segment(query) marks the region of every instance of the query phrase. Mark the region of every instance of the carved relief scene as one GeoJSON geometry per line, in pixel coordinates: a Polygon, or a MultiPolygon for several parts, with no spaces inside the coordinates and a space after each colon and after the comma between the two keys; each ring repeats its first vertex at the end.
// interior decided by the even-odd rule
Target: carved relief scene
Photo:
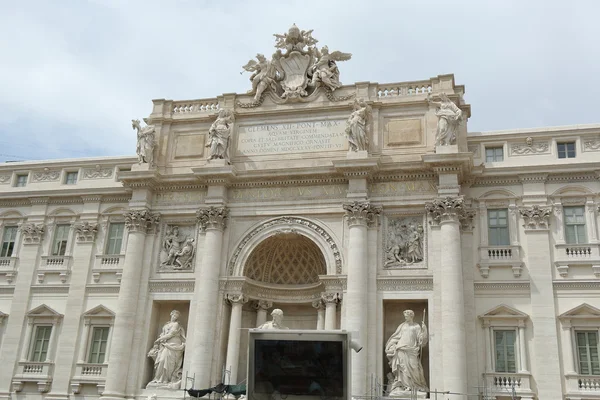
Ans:
{"type": "Polygon", "coordinates": [[[425,233],[422,217],[411,216],[407,217],[400,217],[388,218],[384,248],[384,268],[401,268],[405,267],[414,268],[426,268],[423,264],[425,257],[425,233]]]}
{"type": "Polygon", "coordinates": [[[196,227],[193,225],[186,225],[166,224],[163,228],[163,233],[161,239],[161,243],[159,259],[159,271],[189,271],[193,269],[193,263],[196,250],[196,244],[195,240],[196,232],[196,227]]]}

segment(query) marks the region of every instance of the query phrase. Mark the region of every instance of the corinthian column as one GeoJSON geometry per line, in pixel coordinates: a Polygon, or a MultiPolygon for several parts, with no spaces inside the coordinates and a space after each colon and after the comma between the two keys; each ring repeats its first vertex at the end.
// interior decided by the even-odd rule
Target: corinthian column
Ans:
{"type": "MultiPolygon", "coordinates": [[[[348,222],[349,232],[347,274],[347,292],[344,298],[346,329],[352,333],[355,339],[363,343],[367,342],[367,306],[367,296],[366,283],[368,279],[367,225],[369,221],[377,217],[381,210],[372,206],[369,202],[354,202],[343,206],[346,213],[346,218],[348,222]]],[[[356,353],[352,351],[352,396],[366,395],[366,352],[356,353]]]]}
{"type": "Polygon", "coordinates": [[[337,293],[329,293],[325,292],[327,293],[322,293],[321,297],[322,301],[325,305],[325,313],[324,330],[332,330],[336,329],[336,317],[337,305],[340,300],[340,295],[337,293]]]}
{"type": "Polygon", "coordinates": [[[444,389],[454,392],[467,393],[466,343],[465,332],[465,309],[464,302],[460,228],[461,220],[473,217],[473,212],[465,210],[462,197],[445,197],[426,204],[426,208],[434,222],[440,225],[441,251],[441,307],[442,345],[443,351],[442,358],[444,389]]]}
{"type": "Polygon", "coordinates": [[[229,382],[224,382],[226,383],[234,385],[238,383],[237,375],[239,359],[240,343],[241,333],[242,311],[243,304],[249,300],[242,294],[227,294],[226,298],[231,304],[232,309],[231,311],[229,331],[227,350],[226,363],[225,368],[230,370],[229,378],[229,382]]]}
{"type": "Polygon", "coordinates": [[[325,325],[325,317],[324,310],[325,312],[325,307],[320,299],[316,300],[315,299],[312,303],[313,309],[314,307],[317,311],[317,323],[316,330],[323,330],[325,325]]]}
{"type": "Polygon", "coordinates": [[[219,272],[221,264],[221,258],[223,234],[228,216],[228,209],[224,207],[211,207],[198,210],[197,218],[201,231],[205,233],[204,251],[202,260],[196,271],[195,291],[192,300],[191,309],[197,310],[192,329],[190,375],[195,374],[195,388],[206,388],[210,386],[211,368],[215,349],[214,322],[215,311],[219,300],[218,289],[219,272]]]}
{"type": "Polygon", "coordinates": [[[107,371],[106,388],[102,396],[103,399],[124,399],[130,366],[137,309],[139,290],[144,258],[144,250],[146,234],[151,230],[155,230],[160,218],[159,213],[152,213],[146,209],[132,210],[125,212],[125,226],[129,231],[117,306],[114,329],[112,336],[115,339],[111,345],[109,356],[110,363],[107,371]]]}
{"type": "Polygon", "coordinates": [[[253,307],[255,308],[257,312],[256,321],[256,327],[259,327],[267,321],[267,310],[273,306],[273,302],[264,300],[260,300],[255,303],[253,307]]]}

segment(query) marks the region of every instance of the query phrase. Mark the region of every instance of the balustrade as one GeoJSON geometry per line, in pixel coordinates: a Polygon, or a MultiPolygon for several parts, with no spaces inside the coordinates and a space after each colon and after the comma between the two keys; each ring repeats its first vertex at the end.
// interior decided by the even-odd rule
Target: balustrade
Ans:
{"type": "Polygon", "coordinates": [[[180,114],[203,113],[209,113],[218,111],[220,108],[220,106],[216,99],[208,99],[206,100],[202,100],[182,102],[174,102],[172,110],[173,114],[180,114]]]}
{"type": "Polygon", "coordinates": [[[600,394],[600,376],[596,375],[566,375],[567,385],[567,394],[574,395],[585,393],[589,393],[600,394]]]}

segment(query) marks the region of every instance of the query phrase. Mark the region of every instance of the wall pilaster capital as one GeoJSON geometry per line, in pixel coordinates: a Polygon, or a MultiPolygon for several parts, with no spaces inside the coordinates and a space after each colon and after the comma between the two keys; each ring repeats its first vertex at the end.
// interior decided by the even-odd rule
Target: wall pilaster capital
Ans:
{"type": "Polygon", "coordinates": [[[434,199],[433,201],[425,204],[426,211],[429,213],[434,223],[438,224],[446,222],[460,222],[461,226],[465,229],[469,228],[472,224],[473,217],[475,216],[475,210],[467,209],[464,203],[464,198],[461,196],[454,197],[448,196],[447,197],[434,199]]]}
{"type": "Polygon", "coordinates": [[[534,205],[530,206],[525,206],[520,208],[519,211],[524,221],[524,226],[526,230],[543,230],[548,229],[549,225],[549,220],[552,210],[552,206],[545,206],[534,205]]]}
{"type": "Polygon", "coordinates": [[[79,222],[74,225],[74,229],[76,234],[77,242],[80,243],[93,243],[95,239],[96,235],[98,231],[98,223],[93,222],[89,222],[79,222]]]}
{"type": "Polygon", "coordinates": [[[238,304],[242,305],[248,302],[248,299],[244,294],[240,293],[227,293],[225,296],[226,300],[233,305],[238,304]]]}
{"type": "Polygon", "coordinates": [[[20,230],[23,236],[23,240],[24,244],[40,244],[42,240],[46,230],[45,224],[38,224],[29,222],[21,225],[20,230]]]}
{"type": "Polygon", "coordinates": [[[366,226],[376,224],[382,210],[381,207],[374,206],[369,201],[362,202],[354,201],[356,202],[344,204],[343,208],[345,211],[345,217],[347,218],[349,226],[362,225],[366,226]]]}
{"type": "Polygon", "coordinates": [[[124,213],[125,225],[130,232],[148,233],[152,232],[153,233],[156,229],[160,220],[160,214],[151,212],[147,209],[141,209],[139,210],[129,210],[124,213]]]}
{"type": "Polygon", "coordinates": [[[199,209],[197,212],[197,220],[201,230],[204,231],[212,229],[223,231],[225,229],[229,214],[229,211],[227,207],[218,207],[210,206],[212,207],[199,209]]]}
{"type": "Polygon", "coordinates": [[[321,294],[321,299],[324,304],[336,304],[342,301],[342,295],[341,293],[333,292],[325,292],[321,294]]]}
{"type": "Polygon", "coordinates": [[[258,300],[252,304],[252,306],[256,311],[262,310],[266,311],[272,307],[273,305],[272,301],[262,300],[258,300]]]}

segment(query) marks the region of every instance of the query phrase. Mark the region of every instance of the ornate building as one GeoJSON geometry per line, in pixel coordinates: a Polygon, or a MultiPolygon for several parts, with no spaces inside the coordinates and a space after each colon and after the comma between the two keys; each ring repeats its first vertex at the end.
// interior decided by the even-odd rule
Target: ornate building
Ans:
{"type": "Polygon", "coordinates": [[[278,38],[272,59],[262,56],[243,67],[251,72],[251,92],[190,101],[155,100],[146,125],[132,120],[138,136],[137,156],[0,164],[0,399],[134,398],[139,397],[180,398],[182,387],[208,388],[220,383],[243,383],[246,370],[247,329],[262,325],[273,308],[282,309],[287,327],[295,329],[346,329],[364,345],[364,351],[352,355],[353,395],[386,395],[397,378],[384,348],[410,309],[429,341],[417,350],[427,386],[433,390],[487,395],[501,400],[514,394],[522,399],[600,399],[598,340],[600,325],[600,241],[598,232],[600,125],[489,132],[467,132],[471,109],[451,74],[416,82],[340,84],[337,62],[350,59],[350,54],[318,47],[311,33],[294,28],[278,38]]]}

